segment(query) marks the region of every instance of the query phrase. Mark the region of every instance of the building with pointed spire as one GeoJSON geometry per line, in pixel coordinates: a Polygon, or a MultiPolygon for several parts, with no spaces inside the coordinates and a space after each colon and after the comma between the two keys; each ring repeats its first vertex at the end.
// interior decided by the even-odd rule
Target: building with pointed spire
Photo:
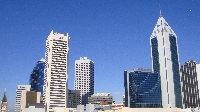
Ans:
{"type": "Polygon", "coordinates": [[[53,112],[53,108],[56,107],[61,107],[65,108],[67,107],[68,91],[68,64],[69,44],[69,40],[70,38],[67,32],[67,35],[57,33],[52,30],[46,41],[45,63],[44,74],[44,80],[43,97],[45,108],[47,112],[53,112]]]}
{"type": "Polygon", "coordinates": [[[153,31],[153,32],[150,37],[151,52],[152,62],[152,67],[154,72],[160,74],[161,81],[162,99],[162,107],[165,108],[182,108],[182,104],[181,87],[179,68],[180,68],[179,60],[178,47],[177,40],[177,36],[175,33],[163,17],[160,10],[160,16],[153,31]]]}
{"type": "Polygon", "coordinates": [[[0,112],[7,112],[8,110],[8,104],[6,94],[6,92],[4,92],[4,94],[3,98],[1,102],[0,108],[0,112]]]}

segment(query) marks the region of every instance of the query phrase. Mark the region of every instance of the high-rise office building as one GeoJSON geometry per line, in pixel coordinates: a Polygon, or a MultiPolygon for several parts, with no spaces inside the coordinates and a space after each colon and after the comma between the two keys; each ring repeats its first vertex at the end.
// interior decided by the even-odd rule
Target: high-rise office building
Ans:
{"type": "Polygon", "coordinates": [[[200,64],[199,64],[195,61],[192,60],[190,61],[185,62],[185,64],[181,66],[180,72],[181,78],[182,93],[183,103],[183,108],[194,108],[199,107],[199,87],[198,85],[200,80],[198,80],[200,77],[200,64]]]}
{"type": "Polygon", "coordinates": [[[179,64],[179,57],[178,50],[177,37],[173,30],[162,16],[160,13],[160,16],[153,31],[150,38],[151,50],[152,61],[153,69],[154,72],[160,74],[161,80],[162,100],[163,109],[164,108],[173,108],[177,107],[178,108],[182,108],[182,102],[181,89],[180,76],[179,69],[180,71],[179,64]]]}
{"type": "Polygon", "coordinates": [[[30,91],[31,85],[18,85],[16,91],[16,98],[15,111],[17,112],[21,112],[20,108],[21,104],[21,94],[23,90],[30,91]]]}
{"type": "Polygon", "coordinates": [[[32,72],[30,76],[30,78],[29,82],[31,86],[31,91],[40,92],[42,96],[43,94],[44,79],[44,71],[45,59],[42,58],[40,61],[38,61],[32,72]]]}
{"type": "Polygon", "coordinates": [[[52,31],[48,37],[46,41],[45,63],[44,78],[44,85],[43,98],[45,106],[46,111],[51,112],[52,112],[54,107],[62,107],[66,108],[67,107],[68,89],[68,64],[69,44],[69,40],[70,38],[68,34],[68,32],[66,36],[63,34],[56,33],[52,31]]]}
{"type": "Polygon", "coordinates": [[[125,96],[125,107],[134,108],[160,108],[162,107],[161,96],[161,91],[160,78],[159,74],[155,73],[152,73],[152,70],[150,69],[137,68],[129,71],[124,70],[124,78],[125,96]]]}
{"type": "Polygon", "coordinates": [[[80,103],[84,105],[87,104],[88,98],[89,97],[94,94],[94,62],[89,59],[90,58],[84,57],[79,59],[81,60],[76,60],[75,63],[75,79],[74,86],[75,84],[74,89],[76,90],[80,90],[80,103]]]}

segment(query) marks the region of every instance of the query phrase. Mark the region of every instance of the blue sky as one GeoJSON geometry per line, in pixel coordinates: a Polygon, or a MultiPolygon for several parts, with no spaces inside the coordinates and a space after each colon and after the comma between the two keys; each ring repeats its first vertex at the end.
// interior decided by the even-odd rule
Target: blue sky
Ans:
{"type": "Polygon", "coordinates": [[[100,92],[109,92],[113,96],[117,103],[121,103],[124,91],[123,82],[123,71],[141,67],[146,68],[151,68],[150,36],[157,21],[159,16],[159,3],[161,4],[163,16],[178,36],[178,47],[181,65],[185,62],[192,59],[200,62],[200,36],[200,2],[197,0],[175,0],[123,0],[65,0],[61,1],[45,0],[42,2],[36,0],[30,1],[20,1],[2,0],[0,5],[1,9],[0,14],[0,39],[0,61],[2,66],[0,68],[0,98],[3,97],[4,88],[6,88],[10,111],[14,111],[15,99],[15,92],[18,84],[28,84],[29,80],[30,74],[37,61],[44,57],[45,53],[45,41],[52,29],[57,32],[66,34],[68,32],[70,36],[69,74],[69,89],[74,89],[74,61],[83,56],[89,57],[95,64],[95,93],[100,92]]]}

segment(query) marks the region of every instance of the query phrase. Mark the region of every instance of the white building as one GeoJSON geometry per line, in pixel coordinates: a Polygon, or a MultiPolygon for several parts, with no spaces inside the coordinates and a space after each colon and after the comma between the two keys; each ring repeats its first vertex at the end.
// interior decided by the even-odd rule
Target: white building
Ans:
{"type": "Polygon", "coordinates": [[[65,34],[54,33],[53,30],[52,30],[46,41],[45,63],[44,76],[44,82],[43,95],[45,107],[48,112],[52,112],[53,111],[53,107],[67,107],[68,89],[68,60],[69,44],[69,40],[70,38],[68,34],[68,32],[66,36],[63,35],[65,34]]]}
{"type": "Polygon", "coordinates": [[[30,91],[31,85],[18,85],[16,91],[16,97],[15,110],[17,112],[21,112],[20,108],[21,104],[21,94],[23,90],[30,91]]]}
{"type": "Polygon", "coordinates": [[[76,90],[80,90],[80,103],[84,105],[87,104],[88,97],[89,97],[94,94],[94,62],[87,58],[88,57],[84,57],[82,58],[81,56],[80,60],[76,60],[75,63],[75,80],[74,85],[75,85],[74,89],[76,90]]]}
{"type": "Polygon", "coordinates": [[[29,108],[23,108],[21,112],[45,112],[45,109],[43,108],[37,108],[34,106],[29,106],[29,108]]]}
{"type": "Polygon", "coordinates": [[[181,85],[180,80],[180,75],[179,71],[180,69],[179,58],[177,41],[177,37],[176,35],[164,18],[163,18],[161,14],[160,15],[160,16],[155,27],[151,36],[150,39],[151,48],[152,62],[154,72],[160,74],[161,81],[162,99],[162,104],[163,108],[176,108],[174,107],[181,108],[182,106],[181,85]]]}

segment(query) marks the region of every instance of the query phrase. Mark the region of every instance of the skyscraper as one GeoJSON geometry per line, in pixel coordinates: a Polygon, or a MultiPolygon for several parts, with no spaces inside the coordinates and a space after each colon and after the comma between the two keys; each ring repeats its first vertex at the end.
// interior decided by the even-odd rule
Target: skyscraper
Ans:
{"type": "Polygon", "coordinates": [[[41,95],[43,95],[44,78],[44,68],[45,60],[43,58],[39,61],[38,61],[32,72],[30,76],[30,80],[29,82],[31,86],[31,91],[40,92],[41,92],[41,95]]]}
{"type": "Polygon", "coordinates": [[[182,92],[183,104],[183,108],[194,108],[199,107],[199,88],[198,84],[200,83],[198,79],[200,78],[200,64],[199,64],[195,61],[192,60],[190,61],[185,62],[185,64],[181,66],[180,72],[181,78],[182,92]]]}
{"type": "Polygon", "coordinates": [[[31,85],[18,85],[16,91],[16,98],[15,111],[17,112],[21,112],[20,108],[21,106],[21,94],[23,90],[30,91],[31,85]]]}
{"type": "Polygon", "coordinates": [[[177,37],[176,35],[164,18],[163,18],[161,14],[154,29],[152,34],[150,38],[151,50],[152,61],[153,67],[153,71],[156,73],[160,74],[161,82],[162,98],[162,102],[163,108],[173,108],[177,107],[178,108],[182,108],[182,103],[181,88],[179,68],[179,58],[177,41],[177,37]]]}
{"type": "Polygon", "coordinates": [[[74,89],[76,90],[80,90],[80,101],[81,99],[80,103],[84,105],[87,104],[88,100],[88,96],[89,97],[94,94],[94,62],[89,59],[90,58],[84,57],[79,59],[81,60],[76,60],[75,63],[75,80],[74,85],[75,85],[74,89]]]}
{"type": "Polygon", "coordinates": [[[68,89],[68,62],[69,44],[69,40],[70,38],[68,34],[68,32],[66,36],[63,35],[65,34],[54,33],[52,30],[46,41],[45,63],[44,78],[44,93],[43,97],[46,111],[51,112],[52,112],[54,107],[62,107],[66,108],[67,107],[68,89]]]}
{"type": "Polygon", "coordinates": [[[161,100],[161,91],[160,78],[159,74],[155,73],[152,73],[152,70],[150,69],[137,68],[129,71],[124,71],[124,78],[125,96],[125,107],[134,108],[160,108],[162,107],[161,100]]]}

